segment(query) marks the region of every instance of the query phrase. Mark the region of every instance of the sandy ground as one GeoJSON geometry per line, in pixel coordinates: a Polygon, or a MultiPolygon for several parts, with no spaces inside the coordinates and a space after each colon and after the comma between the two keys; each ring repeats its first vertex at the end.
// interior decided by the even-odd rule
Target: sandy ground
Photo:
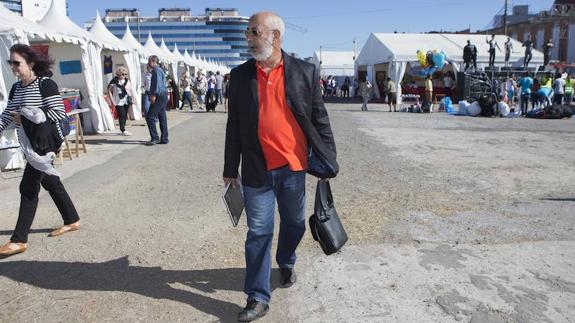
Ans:
{"type": "MultiPolygon", "coordinates": [[[[574,322],[575,313],[575,154],[574,150],[575,120],[489,119],[385,112],[388,106],[372,105],[369,112],[360,112],[358,104],[329,104],[341,168],[340,176],[331,182],[337,208],[351,239],[342,252],[327,258],[307,233],[299,250],[298,283],[289,289],[277,289],[277,271],[273,276],[274,293],[270,313],[261,322],[574,322]]],[[[232,322],[243,305],[243,243],[246,231],[245,219],[238,228],[232,228],[221,201],[221,177],[226,114],[170,112],[170,144],[144,148],[147,130],[136,123],[129,129],[135,135],[128,139],[113,134],[89,138],[89,154],[63,164],[64,181],[82,217],[83,230],[57,238],[46,237],[50,229],[60,225],[59,214],[47,194],[43,193],[26,254],[0,260],[0,321],[53,322],[129,322],[133,321],[232,322]]],[[[7,173],[0,180],[0,235],[7,241],[17,217],[19,173],[7,173]]],[[[309,176],[307,213],[311,215],[315,180],[309,176]]]]}

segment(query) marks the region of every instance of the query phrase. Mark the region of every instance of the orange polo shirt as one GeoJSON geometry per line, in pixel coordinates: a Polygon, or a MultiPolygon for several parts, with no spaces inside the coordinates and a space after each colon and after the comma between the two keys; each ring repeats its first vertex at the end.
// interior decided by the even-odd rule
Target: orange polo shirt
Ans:
{"type": "Polygon", "coordinates": [[[260,142],[266,162],[267,170],[271,170],[288,165],[291,171],[301,171],[307,169],[307,141],[304,134],[287,103],[285,92],[284,71],[283,61],[268,74],[257,64],[258,95],[259,103],[259,115],[258,134],[260,142]]]}

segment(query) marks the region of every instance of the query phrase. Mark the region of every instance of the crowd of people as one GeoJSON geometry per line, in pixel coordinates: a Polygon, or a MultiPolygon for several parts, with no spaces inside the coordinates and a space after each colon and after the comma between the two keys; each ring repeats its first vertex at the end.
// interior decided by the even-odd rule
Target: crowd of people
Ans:
{"type": "Polygon", "coordinates": [[[538,77],[531,77],[530,72],[525,72],[522,76],[518,78],[513,74],[508,77],[505,81],[498,84],[495,81],[494,88],[494,93],[500,101],[504,102],[512,109],[518,104],[521,112],[524,116],[531,110],[539,109],[554,104],[560,105],[563,104],[570,105],[573,100],[573,96],[575,85],[575,81],[570,74],[563,78],[562,74],[556,73],[553,78],[548,76],[538,77]],[[531,104],[531,109],[528,108],[531,104]]]}

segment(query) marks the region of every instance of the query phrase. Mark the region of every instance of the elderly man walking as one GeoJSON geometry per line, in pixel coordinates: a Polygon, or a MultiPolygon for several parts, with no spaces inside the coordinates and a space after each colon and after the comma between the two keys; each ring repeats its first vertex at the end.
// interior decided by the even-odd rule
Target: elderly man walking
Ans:
{"type": "Polygon", "coordinates": [[[145,144],[148,146],[152,146],[159,143],[162,144],[166,144],[169,142],[168,137],[168,131],[166,109],[167,102],[168,102],[166,77],[164,71],[159,66],[159,60],[157,56],[153,55],[149,57],[148,66],[151,71],[151,81],[149,95],[151,105],[146,116],[146,121],[148,126],[151,139],[145,144]],[[156,120],[159,120],[161,135],[161,139],[158,135],[156,125],[156,120]]]}
{"type": "Polygon", "coordinates": [[[232,70],[229,89],[229,109],[226,134],[224,175],[224,184],[238,185],[238,169],[241,158],[243,187],[248,229],[245,245],[246,272],[244,290],[247,295],[247,305],[238,315],[238,321],[245,322],[256,320],[268,313],[271,296],[270,278],[271,274],[271,250],[274,227],[275,204],[277,200],[281,223],[275,260],[280,268],[280,286],[289,287],[295,282],[296,249],[302,238],[305,230],[305,178],[310,148],[337,169],[335,142],[320,90],[319,74],[315,66],[287,55],[281,48],[285,27],[283,20],[273,13],[260,12],[250,18],[246,36],[250,52],[254,58],[232,70]]]}

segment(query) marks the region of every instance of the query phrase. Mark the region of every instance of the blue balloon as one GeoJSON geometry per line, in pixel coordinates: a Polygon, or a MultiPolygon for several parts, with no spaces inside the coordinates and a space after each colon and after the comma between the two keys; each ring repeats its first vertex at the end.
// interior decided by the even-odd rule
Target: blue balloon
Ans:
{"type": "Polygon", "coordinates": [[[433,53],[433,61],[435,66],[438,67],[442,68],[445,64],[446,60],[446,56],[444,52],[433,53]]]}

